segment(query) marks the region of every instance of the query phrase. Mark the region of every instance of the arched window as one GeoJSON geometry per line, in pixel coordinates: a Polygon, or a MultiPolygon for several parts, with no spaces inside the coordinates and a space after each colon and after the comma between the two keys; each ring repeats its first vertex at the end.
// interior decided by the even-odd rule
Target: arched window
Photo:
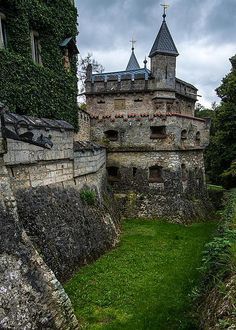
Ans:
{"type": "Polygon", "coordinates": [[[117,141],[118,139],[118,131],[114,130],[109,130],[103,133],[105,134],[105,135],[108,140],[113,141],[117,141]]]}
{"type": "Polygon", "coordinates": [[[186,166],[187,165],[183,164],[181,166],[181,173],[182,181],[187,181],[188,177],[187,168],[186,170],[186,166]]]}
{"type": "Polygon", "coordinates": [[[162,167],[158,166],[154,166],[149,168],[149,182],[152,183],[163,183],[163,172],[162,167]]]}
{"type": "Polygon", "coordinates": [[[187,138],[187,130],[185,129],[181,131],[181,140],[186,140],[187,138]]]}

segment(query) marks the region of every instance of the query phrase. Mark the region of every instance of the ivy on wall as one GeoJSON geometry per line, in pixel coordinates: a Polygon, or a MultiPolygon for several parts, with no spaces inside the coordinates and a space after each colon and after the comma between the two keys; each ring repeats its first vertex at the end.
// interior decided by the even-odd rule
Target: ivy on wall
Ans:
{"type": "Polygon", "coordinates": [[[76,9],[69,0],[1,0],[1,10],[5,11],[7,26],[7,49],[0,49],[0,101],[5,101],[11,111],[34,116],[56,119],[64,119],[77,127],[77,90],[76,59],[73,60],[70,72],[66,72],[63,65],[63,55],[59,45],[66,37],[76,37],[77,31],[77,13],[76,9]],[[34,63],[32,57],[30,35],[31,30],[37,31],[40,36],[42,66],[34,63]]]}

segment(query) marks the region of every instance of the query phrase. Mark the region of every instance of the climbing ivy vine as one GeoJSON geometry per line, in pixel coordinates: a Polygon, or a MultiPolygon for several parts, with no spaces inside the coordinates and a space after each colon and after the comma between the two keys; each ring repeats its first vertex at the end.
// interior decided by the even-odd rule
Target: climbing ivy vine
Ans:
{"type": "Polygon", "coordinates": [[[75,38],[77,34],[77,13],[76,9],[69,0],[2,0],[0,11],[4,11],[6,17],[7,29],[7,49],[0,49],[0,101],[5,101],[11,112],[17,112],[40,117],[45,117],[55,119],[63,119],[68,121],[76,127],[77,125],[77,90],[76,59],[73,60],[70,73],[65,71],[63,65],[63,55],[59,45],[65,38],[71,36],[75,38]],[[39,33],[40,37],[42,65],[35,64],[32,60],[31,50],[30,33],[31,30],[35,30],[39,33]]]}

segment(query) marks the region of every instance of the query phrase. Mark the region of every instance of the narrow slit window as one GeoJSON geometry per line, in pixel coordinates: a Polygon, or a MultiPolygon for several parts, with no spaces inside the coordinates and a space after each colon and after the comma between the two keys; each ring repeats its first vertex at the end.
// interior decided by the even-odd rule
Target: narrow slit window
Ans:
{"type": "Polygon", "coordinates": [[[133,177],[135,177],[137,173],[137,168],[135,167],[133,167],[133,177]]]}
{"type": "Polygon", "coordinates": [[[201,139],[201,135],[199,131],[196,133],[196,141],[199,142],[200,142],[201,139]]]}
{"type": "Polygon", "coordinates": [[[32,58],[34,62],[34,63],[42,65],[41,54],[41,47],[39,33],[36,31],[31,31],[31,44],[32,54],[32,58]]]}
{"type": "Polygon", "coordinates": [[[150,138],[153,139],[165,139],[167,137],[166,132],[166,126],[152,126],[154,127],[150,127],[151,133],[150,138]]]}
{"type": "Polygon", "coordinates": [[[7,33],[6,16],[2,13],[0,13],[0,49],[7,48],[7,33]]]}
{"type": "Polygon", "coordinates": [[[149,182],[152,183],[163,183],[163,171],[162,167],[158,166],[154,166],[149,168],[149,182]]]}
{"type": "Polygon", "coordinates": [[[183,182],[187,181],[188,177],[187,168],[186,170],[186,166],[187,165],[183,164],[181,166],[181,172],[182,180],[183,182]]]}
{"type": "Polygon", "coordinates": [[[186,131],[185,129],[181,131],[181,140],[186,140],[187,138],[187,129],[186,131]]]}

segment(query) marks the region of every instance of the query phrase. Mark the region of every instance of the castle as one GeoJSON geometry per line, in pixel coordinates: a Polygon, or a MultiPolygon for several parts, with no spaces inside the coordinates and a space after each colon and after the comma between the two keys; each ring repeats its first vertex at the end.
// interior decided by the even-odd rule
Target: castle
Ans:
{"type": "Polygon", "coordinates": [[[195,104],[197,100],[197,88],[186,82],[176,78],[176,60],[179,54],[168,28],[166,20],[166,14],[164,10],[163,21],[155,41],[150,51],[151,69],[147,69],[147,60],[145,59],[143,68],[140,68],[132,46],[132,53],[125,71],[97,74],[92,74],[92,68],[88,66],[86,85],[87,111],[91,117],[91,139],[96,142],[107,147],[107,170],[108,180],[117,196],[122,200],[125,208],[132,204],[131,213],[140,216],[183,216],[188,213],[192,200],[204,200],[206,195],[203,152],[209,141],[209,133],[210,125],[209,121],[194,117],[195,104]]]}
{"type": "Polygon", "coordinates": [[[124,215],[152,217],[165,216],[183,222],[186,218],[190,221],[203,210],[206,198],[203,153],[209,139],[209,122],[194,117],[194,106],[197,99],[197,88],[176,78],[175,74],[177,51],[167,26],[165,13],[161,28],[150,54],[151,60],[151,71],[146,67],[140,68],[133,49],[126,71],[93,75],[90,66],[87,71],[86,92],[88,109],[77,117],[76,48],[74,39],[76,35],[76,11],[73,0],[44,1],[40,0],[2,0],[0,7],[0,117],[0,272],[1,291],[0,308],[0,329],[49,329],[72,330],[79,329],[78,321],[75,316],[69,299],[58,280],[63,281],[81,266],[97,258],[119,242],[120,218],[116,205],[107,190],[107,178],[111,184],[124,215]],[[96,193],[97,198],[92,206],[82,197],[81,192],[90,193],[96,193]],[[73,125],[79,120],[80,132],[75,137],[73,125]],[[7,104],[11,112],[4,113],[7,104]]]}

